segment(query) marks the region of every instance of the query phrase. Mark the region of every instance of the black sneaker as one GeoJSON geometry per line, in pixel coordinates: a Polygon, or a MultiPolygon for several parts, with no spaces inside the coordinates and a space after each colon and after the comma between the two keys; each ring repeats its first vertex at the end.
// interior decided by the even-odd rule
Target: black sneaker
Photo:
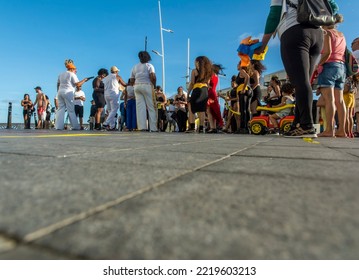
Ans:
{"type": "Polygon", "coordinates": [[[283,134],[284,137],[289,138],[317,138],[317,134],[316,133],[315,128],[306,129],[306,130],[299,127],[297,128],[293,129],[283,134]]]}

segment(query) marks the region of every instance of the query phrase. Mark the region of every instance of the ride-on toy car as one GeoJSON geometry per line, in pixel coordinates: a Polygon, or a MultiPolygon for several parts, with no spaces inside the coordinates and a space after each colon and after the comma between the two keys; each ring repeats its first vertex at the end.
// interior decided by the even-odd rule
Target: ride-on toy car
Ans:
{"type": "MultiPolygon", "coordinates": [[[[270,130],[270,129],[274,129],[274,126],[270,123],[269,116],[267,115],[259,115],[261,116],[256,116],[251,119],[249,123],[251,133],[255,135],[263,135],[267,134],[270,130]]],[[[278,121],[278,126],[279,128],[281,133],[283,133],[289,131],[294,119],[293,111],[290,115],[284,117],[279,120],[278,121]]],[[[271,112],[275,113],[287,108],[292,108],[292,109],[296,106],[293,104],[289,104],[287,105],[273,108],[264,106],[259,106],[255,109],[258,111],[262,111],[271,112]]]]}

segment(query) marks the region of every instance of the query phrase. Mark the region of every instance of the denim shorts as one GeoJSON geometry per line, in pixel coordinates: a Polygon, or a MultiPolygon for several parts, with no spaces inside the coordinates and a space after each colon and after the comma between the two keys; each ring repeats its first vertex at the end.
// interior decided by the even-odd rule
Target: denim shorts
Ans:
{"type": "Polygon", "coordinates": [[[344,63],[340,62],[328,62],[330,63],[325,63],[323,66],[323,71],[319,74],[318,79],[318,87],[331,88],[335,88],[343,91],[345,82],[346,72],[344,63]]]}

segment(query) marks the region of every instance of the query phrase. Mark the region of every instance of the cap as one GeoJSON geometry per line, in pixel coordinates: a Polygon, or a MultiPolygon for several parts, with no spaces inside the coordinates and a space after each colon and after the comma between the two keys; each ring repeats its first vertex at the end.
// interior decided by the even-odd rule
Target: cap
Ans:
{"type": "Polygon", "coordinates": [[[119,70],[116,66],[112,66],[110,70],[111,70],[111,73],[118,72],[119,72],[119,70]]]}
{"type": "Polygon", "coordinates": [[[37,90],[41,90],[43,89],[39,86],[37,86],[33,89],[37,90]]]}

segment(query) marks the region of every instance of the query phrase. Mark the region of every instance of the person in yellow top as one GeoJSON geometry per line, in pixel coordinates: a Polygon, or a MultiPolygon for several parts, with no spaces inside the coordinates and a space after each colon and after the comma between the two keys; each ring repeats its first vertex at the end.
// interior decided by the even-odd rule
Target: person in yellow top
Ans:
{"type": "Polygon", "coordinates": [[[207,106],[208,96],[208,86],[210,79],[212,75],[212,64],[210,60],[205,56],[200,56],[195,59],[195,69],[192,70],[191,75],[191,80],[188,88],[188,92],[192,94],[190,95],[189,112],[189,126],[190,126],[186,132],[195,132],[195,118],[194,114],[197,113],[199,118],[199,132],[203,132],[204,128],[205,114],[207,106]]]}

